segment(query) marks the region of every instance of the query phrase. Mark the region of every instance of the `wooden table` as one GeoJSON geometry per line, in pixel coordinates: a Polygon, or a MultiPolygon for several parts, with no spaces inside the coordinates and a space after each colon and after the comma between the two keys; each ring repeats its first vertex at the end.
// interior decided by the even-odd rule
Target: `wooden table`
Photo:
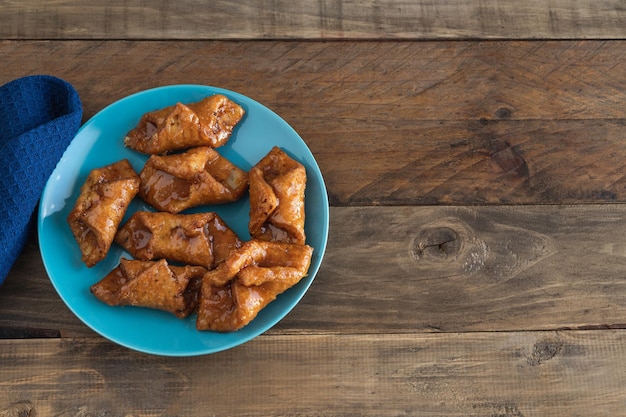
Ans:
{"type": "Polygon", "coordinates": [[[0,1],[0,85],[24,75],[45,73],[64,78],[75,86],[83,101],[85,120],[107,105],[131,93],[167,84],[192,83],[224,87],[252,97],[280,114],[305,140],[322,168],[331,204],[329,245],[320,271],[301,303],[273,329],[244,345],[212,355],[185,358],[157,357],[125,349],[97,335],[75,317],[56,294],[43,268],[35,233],[0,289],[0,416],[614,416],[626,414],[626,15],[621,1],[414,1],[213,1],[33,1],[0,1]]]}

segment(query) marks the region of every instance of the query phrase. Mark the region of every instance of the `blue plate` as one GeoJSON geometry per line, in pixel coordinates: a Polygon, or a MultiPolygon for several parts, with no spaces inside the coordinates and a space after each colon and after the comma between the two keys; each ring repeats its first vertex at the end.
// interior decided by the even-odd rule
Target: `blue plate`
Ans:
{"type": "MultiPolygon", "coordinates": [[[[38,229],[40,249],[45,267],[53,285],[70,310],[93,330],[112,341],[129,348],[146,353],[168,356],[189,356],[206,354],[228,349],[248,341],[269,329],[290,312],[304,295],[318,271],[326,248],[329,220],[328,199],[322,175],[312,154],[298,134],[279,116],[254,100],[232,91],[202,85],[174,85],[149,90],[126,97],[105,108],[82,126],[49,179],[41,197],[38,220],[38,229]],[[121,257],[130,256],[115,244],[106,258],[91,269],[82,264],[80,251],[65,219],[73,207],[82,184],[91,170],[127,158],[138,173],[148,157],[124,147],[123,140],[126,133],[135,126],[144,113],[180,102],[189,103],[217,93],[227,96],[245,109],[245,116],[234,130],[229,142],[217,151],[241,168],[247,171],[269,152],[273,146],[278,146],[306,167],[308,176],[305,198],[307,244],[315,248],[308,276],[268,305],[250,324],[237,332],[223,333],[195,330],[195,315],[181,320],[168,313],[139,307],[111,307],[97,300],[88,289],[117,266],[121,257]]],[[[237,202],[224,205],[202,207],[194,211],[216,211],[243,240],[248,240],[249,201],[247,197],[237,202]]],[[[136,210],[152,210],[137,198],[130,206],[126,219],[136,210]]]]}

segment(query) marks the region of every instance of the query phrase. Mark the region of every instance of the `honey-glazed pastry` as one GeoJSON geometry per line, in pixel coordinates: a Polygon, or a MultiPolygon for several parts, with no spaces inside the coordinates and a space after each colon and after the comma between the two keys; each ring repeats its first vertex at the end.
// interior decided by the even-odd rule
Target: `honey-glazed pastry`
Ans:
{"type": "Polygon", "coordinates": [[[91,291],[96,298],[111,306],[134,306],[151,308],[169,312],[180,318],[186,317],[196,309],[202,277],[207,270],[199,266],[181,266],[169,265],[166,260],[150,261],[130,260],[122,258],[119,265],[101,280],[90,287],[91,291]]]}
{"type": "Polygon", "coordinates": [[[130,164],[128,160],[125,159],[101,168],[95,169],[90,172],[85,182],[81,187],[80,193],[74,206],[67,219],[69,226],[80,248],[83,262],[90,268],[106,257],[110,249],[119,225],[123,219],[130,203],[138,192],[140,181],[139,177],[130,164]]]}
{"type": "Polygon", "coordinates": [[[173,214],[162,212],[150,212],[140,211],[133,214],[130,218],[118,231],[114,240],[134,257],[141,260],[155,260],[163,258],[173,262],[191,265],[200,265],[210,270],[226,259],[232,251],[240,247],[241,243],[238,237],[218,215],[214,212],[191,214],[173,214]]]}
{"type": "Polygon", "coordinates": [[[304,200],[307,177],[305,166],[291,158],[278,147],[274,147],[271,151],[252,168],[249,173],[250,214],[249,227],[250,235],[254,238],[269,241],[276,241],[289,243],[304,244],[306,239],[304,228],[305,216],[305,209],[304,200]]]}
{"type": "Polygon", "coordinates": [[[229,332],[241,329],[256,317],[259,312],[280,294],[299,282],[307,273],[310,265],[313,248],[307,245],[251,240],[246,243],[215,269],[206,273],[202,284],[196,326],[198,330],[210,330],[220,332],[229,332]]]}
{"type": "Polygon", "coordinates": [[[244,194],[248,187],[248,174],[233,164],[211,147],[197,147],[180,154],[166,155],[152,155],[145,164],[140,174],[141,182],[139,196],[145,201],[159,210],[173,213],[177,213],[189,208],[202,205],[219,204],[236,201],[244,194]]]}
{"type": "Polygon", "coordinates": [[[229,139],[234,128],[244,116],[244,109],[223,95],[217,94],[194,103],[188,104],[181,103],[144,114],[136,127],[129,131],[124,140],[126,146],[139,152],[147,154],[158,154],[200,146],[209,146],[214,148],[224,145],[229,139]]]}

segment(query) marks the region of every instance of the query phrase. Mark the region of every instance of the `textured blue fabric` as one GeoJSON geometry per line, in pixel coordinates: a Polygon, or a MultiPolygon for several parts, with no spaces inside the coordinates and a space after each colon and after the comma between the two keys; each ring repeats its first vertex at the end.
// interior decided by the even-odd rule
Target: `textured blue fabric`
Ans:
{"type": "Polygon", "coordinates": [[[80,99],[74,88],[64,80],[48,75],[35,75],[17,79],[0,87],[0,283],[1,285],[24,246],[34,218],[34,213],[45,183],[80,126],[82,118],[82,107],[80,99]]]}

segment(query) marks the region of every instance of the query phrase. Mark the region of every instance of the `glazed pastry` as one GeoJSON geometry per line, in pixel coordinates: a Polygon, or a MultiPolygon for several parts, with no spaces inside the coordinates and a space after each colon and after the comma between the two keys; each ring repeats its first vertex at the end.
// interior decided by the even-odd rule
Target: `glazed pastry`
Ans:
{"type": "Polygon", "coordinates": [[[122,258],[119,265],[100,281],[90,287],[91,292],[101,301],[112,306],[123,306],[127,305],[157,309],[169,312],[180,318],[186,317],[196,309],[202,277],[207,270],[198,266],[180,266],[168,265],[167,260],[151,261],[130,260],[122,258]]]}
{"type": "Polygon", "coordinates": [[[114,240],[134,257],[141,260],[155,260],[163,258],[173,262],[177,262],[190,265],[200,265],[210,270],[226,259],[232,251],[240,247],[242,243],[237,236],[217,214],[211,212],[207,213],[187,214],[174,214],[159,212],[147,212],[141,211],[135,213],[119,230],[114,240]]]}
{"type": "Polygon", "coordinates": [[[243,108],[223,95],[218,94],[206,98],[198,102],[185,105],[181,103],[158,110],[144,114],[135,128],[129,131],[123,142],[127,147],[146,154],[158,154],[200,146],[209,146],[214,148],[224,145],[229,139],[233,129],[237,125],[244,115],[243,108]]]}
{"type": "Polygon", "coordinates": [[[238,331],[255,318],[260,311],[280,294],[299,282],[307,273],[310,265],[313,248],[309,246],[267,241],[251,240],[246,243],[215,269],[206,273],[203,279],[196,323],[197,330],[211,330],[221,332],[238,331]]]}
{"type": "Polygon", "coordinates": [[[140,181],[139,177],[133,169],[128,160],[122,160],[113,164],[91,171],[82,187],[74,207],[67,218],[68,223],[81,251],[83,262],[90,268],[106,257],[109,251],[118,227],[122,220],[130,203],[138,192],[140,181]]]}
{"type": "Polygon", "coordinates": [[[173,213],[177,213],[189,208],[204,205],[225,203],[235,201],[243,195],[248,187],[248,176],[246,172],[240,169],[210,147],[197,147],[180,154],[162,156],[158,155],[152,155],[145,164],[140,174],[141,182],[139,195],[145,201],[159,210],[173,213]]]}
{"type": "Polygon", "coordinates": [[[250,214],[249,229],[250,235],[254,238],[262,240],[301,244],[305,243],[306,238],[304,230],[305,214],[304,200],[307,177],[305,167],[291,158],[278,147],[274,147],[268,154],[253,167],[249,173],[250,214]]]}

